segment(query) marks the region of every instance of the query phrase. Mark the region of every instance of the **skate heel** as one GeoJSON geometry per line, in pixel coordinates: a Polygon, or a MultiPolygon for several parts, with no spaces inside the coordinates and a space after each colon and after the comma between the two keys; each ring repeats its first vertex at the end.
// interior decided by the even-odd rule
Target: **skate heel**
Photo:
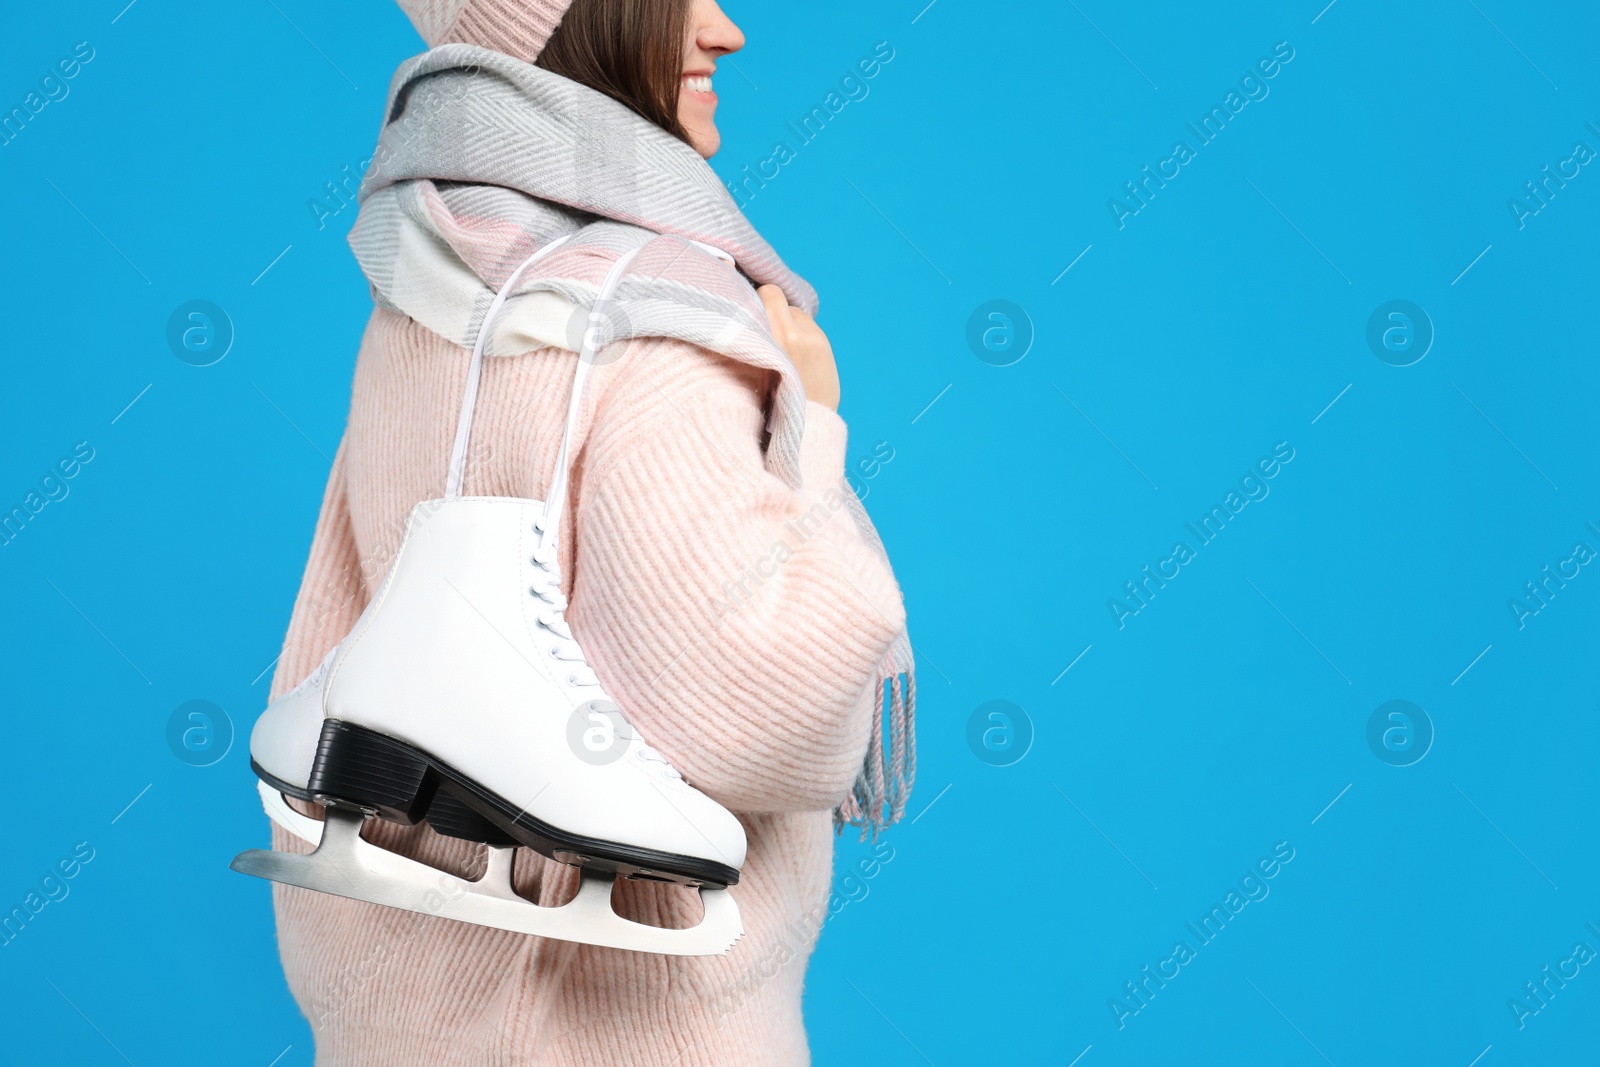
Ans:
{"type": "Polygon", "coordinates": [[[438,779],[427,761],[408,745],[363,727],[331,718],[324,722],[308,788],[320,803],[359,809],[408,826],[424,819],[437,791],[438,779]]]}
{"type": "Polygon", "coordinates": [[[495,847],[508,847],[516,845],[517,841],[464,803],[446,788],[438,788],[426,816],[428,825],[438,834],[495,847]]]}

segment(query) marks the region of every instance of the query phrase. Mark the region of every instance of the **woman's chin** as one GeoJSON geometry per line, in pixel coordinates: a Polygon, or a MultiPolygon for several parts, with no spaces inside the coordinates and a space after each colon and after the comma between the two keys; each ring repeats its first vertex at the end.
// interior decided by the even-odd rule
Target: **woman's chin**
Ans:
{"type": "Polygon", "coordinates": [[[720,134],[715,126],[698,127],[694,126],[686,126],[691,145],[704,158],[709,160],[720,149],[720,134]]]}

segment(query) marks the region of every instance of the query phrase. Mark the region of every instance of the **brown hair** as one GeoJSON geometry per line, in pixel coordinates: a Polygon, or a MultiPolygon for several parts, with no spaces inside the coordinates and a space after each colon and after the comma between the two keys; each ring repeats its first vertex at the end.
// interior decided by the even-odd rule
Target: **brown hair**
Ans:
{"type": "Polygon", "coordinates": [[[686,143],[690,139],[677,117],[684,49],[689,29],[688,0],[574,0],[536,61],[536,65],[608,95],[686,143]]]}

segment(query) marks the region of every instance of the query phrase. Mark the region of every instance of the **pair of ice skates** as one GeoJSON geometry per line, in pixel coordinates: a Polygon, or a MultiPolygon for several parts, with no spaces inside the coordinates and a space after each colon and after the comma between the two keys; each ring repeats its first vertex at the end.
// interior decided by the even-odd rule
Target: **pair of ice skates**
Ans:
{"type": "Polygon", "coordinates": [[[620,257],[601,287],[584,337],[553,484],[546,501],[460,496],[481,364],[494,318],[526,269],[565,242],[547,244],[514,273],[486,312],[474,347],[444,498],[415,505],[390,569],[352,630],[305,681],[268,707],[251,734],[251,761],[268,815],[318,848],[308,855],[250,849],[232,861],[237,871],[327,893],[506,930],[604,946],[677,955],[724,954],[742,933],[740,915],[726,887],[736,883],[747,851],[743,827],[731,813],[692,786],[639,736],[601,688],[563,617],[566,604],[556,560],[557,532],[567,489],[570,444],[605,305],[634,254],[620,257]],[[481,843],[488,849],[486,871],[468,882],[363,841],[359,830],[367,817],[428,824],[439,834],[481,843]],[[705,912],[691,929],[658,928],[623,919],[609,904],[615,878],[644,879],[697,887],[705,912]],[[580,890],[567,904],[544,908],[514,893],[511,880],[513,854],[518,844],[581,869],[580,890]],[[321,823],[290,808],[284,796],[321,803],[326,813],[321,823]]]}

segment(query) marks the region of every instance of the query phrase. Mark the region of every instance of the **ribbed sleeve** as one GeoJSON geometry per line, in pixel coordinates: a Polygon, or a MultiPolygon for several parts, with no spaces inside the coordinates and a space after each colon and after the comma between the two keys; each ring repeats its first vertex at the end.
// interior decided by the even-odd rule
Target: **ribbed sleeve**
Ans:
{"type": "Polygon", "coordinates": [[[845,424],[833,411],[812,402],[801,452],[804,487],[794,490],[765,469],[760,447],[765,376],[686,345],[655,340],[629,360],[643,380],[616,385],[608,404],[637,412],[626,434],[608,434],[603,410],[593,435],[578,515],[574,625],[604,682],[649,739],[697,786],[735,811],[758,812],[829,810],[846,794],[860,769],[871,726],[868,693],[880,660],[905,619],[899,590],[889,569],[860,538],[844,503],[845,424]]]}

